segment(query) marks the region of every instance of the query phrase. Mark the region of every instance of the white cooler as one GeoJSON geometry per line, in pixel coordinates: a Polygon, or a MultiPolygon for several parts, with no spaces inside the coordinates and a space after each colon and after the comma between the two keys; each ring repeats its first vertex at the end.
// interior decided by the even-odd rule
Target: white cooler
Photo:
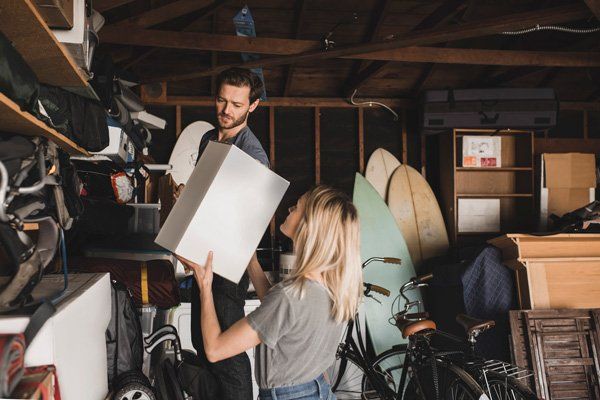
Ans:
{"type": "MultiPolygon", "coordinates": [[[[108,392],[107,361],[105,333],[111,317],[111,292],[109,274],[69,274],[69,287],[57,305],[57,311],[44,325],[27,349],[25,359],[25,367],[52,364],[56,366],[62,400],[103,400],[108,392]]],[[[33,292],[34,298],[47,297],[63,286],[63,275],[45,275],[33,292]]],[[[20,333],[26,329],[30,316],[0,316],[0,334],[20,333]]]]}

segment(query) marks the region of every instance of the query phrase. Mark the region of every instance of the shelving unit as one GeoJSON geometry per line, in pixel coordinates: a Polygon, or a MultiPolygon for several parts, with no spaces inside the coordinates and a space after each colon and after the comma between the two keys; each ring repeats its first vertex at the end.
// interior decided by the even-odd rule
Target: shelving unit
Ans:
{"type": "MultiPolygon", "coordinates": [[[[89,87],[84,75],[65,48],[55,37],[30,0],[1,0],[0,5],[0,30],[14,45],[17,50],[36,74],[40,82],[73,90],[86,91],[89,87]]],[[[71,140],[28,113],[20,110],[19,106],[7,97],[0,93],[0,125],[3,131],[12,132],[25,135],[43,136],[55,142],[66,151],[73,155],[90,155],[87,151],[77,145],[71,140]]]]}
{"type": "Polygon", "coordinates": [[[455,129],[451,133],[440,135],[440,149],[450,149],[440,153],[440,171],[441,205],[446,221],[451,241],[459,245],[478,243],[504,232],[530,230],[533,226],[535,208],[534,191],[534,133],[529,131],[499,130],[455,129]],[[460,199],[500,199],[500,232],[458,232],[458,201],[460,199]],[[501,167],[462,167],[462,137],[471,135],[496,136],[501,137],[501,167]]]}

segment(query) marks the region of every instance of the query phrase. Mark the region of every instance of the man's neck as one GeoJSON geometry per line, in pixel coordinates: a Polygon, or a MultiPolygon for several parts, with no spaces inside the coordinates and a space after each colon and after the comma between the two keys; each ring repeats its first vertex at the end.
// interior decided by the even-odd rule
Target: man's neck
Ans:
{"type": "Polygon", "coordinates": [[[246,128],[247,124],[245,122],[244,124],[234,127],[236,128],[229,129],[225,129],[219,128],[218,135],[218,141],[223,141],[228,140],[235,137],[242,129],[246,128]]]}

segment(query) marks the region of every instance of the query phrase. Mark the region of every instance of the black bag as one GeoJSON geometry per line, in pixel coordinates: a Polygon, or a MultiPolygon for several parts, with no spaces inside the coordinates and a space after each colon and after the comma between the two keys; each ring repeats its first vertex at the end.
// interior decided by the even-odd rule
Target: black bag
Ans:
{"type": "Polygon", "coordinates": [[[21,110],[32,111],[37,100],[39,85],[36,75],[7,38],[0,31],[0,91],[20,106],[21,110]]]}
{"type": "Polygon", "coordinates": [[[100,103],[77,95],[57,87],[42,85],[39,92],[39,100],[47,114],[47,118],[40,114],[36,114],[39,118],[87,150],[92,151],[100,151],[109,145],[109,135],[106,117],[106,112],[100,103]]]}
{"type": "Polygon", "coordinates": [[[9,180],[21,169],[22,162],[26,158],[33,156],[36,148],[34,144],[28,138],[18,135],[0,134],[0,159],[4,164],[8,172],[9,180]]]}
{"type": "Polygon", "coordinates": [[[132,370],[141,370],[143,362],[143,339],[141,325],[131,294],[123,285],[113,281],[111,290],[112,304],[111,310],[112,314],[106,333],[107,357],[107,364],[109,387],[113,384],[114,378],[124,372],[132,370]]]}
{"type": "Polygon", "coordinates": [[[115,75],[115,71],[113,61],[110,54],[101,55],[97,53],[93,60],[92,66],[93,78],[90,83],[100,99],[105,109],[110,109],[111,107],[113,96],[113,82],[115,75]]]}
{"type": "Polygon", "coordinates": [[[457,128],[492,128],[496,129],[517,128],[546,129],[556,125],[558,113],[558,102],[554,90],[549,88],[492,88],[485,89],[430,90],[425,92],[422,101],[422,127],[427,130],[439,130],[457,128]]]}
{"type": "Polygon", "coordinates": [[[215,377],[203,364],[200,358],[195,354],[187,350],[182,350],[183,362],[177,371],[177,375],[179,382],[181,382],[182,388],[195,399],[210,400],[219,398],[219,386],[215,377]]]}

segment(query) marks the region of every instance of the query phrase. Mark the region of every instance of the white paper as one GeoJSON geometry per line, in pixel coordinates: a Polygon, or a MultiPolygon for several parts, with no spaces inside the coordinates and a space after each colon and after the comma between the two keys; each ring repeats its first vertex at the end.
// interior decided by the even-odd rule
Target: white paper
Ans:
{"type": "Polygon", "coordinates": [[[458,199],[458,232],[500,232],[500,199],[458,199]]]}

